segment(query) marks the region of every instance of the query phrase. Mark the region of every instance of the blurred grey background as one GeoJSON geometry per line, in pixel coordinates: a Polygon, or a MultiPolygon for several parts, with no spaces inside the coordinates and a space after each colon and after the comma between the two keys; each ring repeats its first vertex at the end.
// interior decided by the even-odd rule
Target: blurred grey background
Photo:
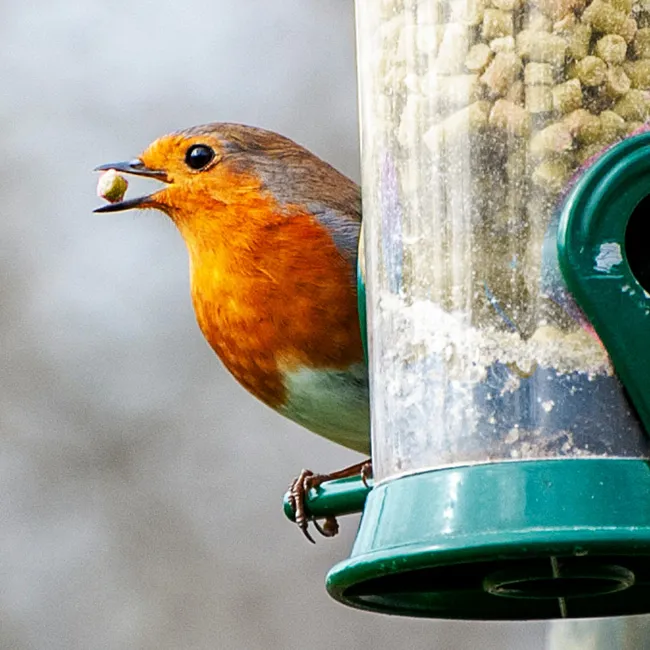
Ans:
{"type": "Polygon", "coordinates": [[[288,649],[371,648],[536,650],[544,645],[542,625],[463,624],[387,618],[346,609],[327,597],[323,579],[328,568],[347,555],[357,525],[344,519],[342,537],[310,546],[282,516],[281,497],[290,479],[304,466],[326,471],[357,460],[357,456],[324,442],[278,416],[246,394],[224,371],[197,330],[189,299],[186,252],[172,224],[156,212],[95,215],[95,164],[133,157],[153,139],[169,131],[209,121],[238,121],[277,130],[307,146],[355,179],[359,178],[353,0],[191,0],[184,2],[43,0],[1,3],[0,258],[0,646],[1,650],[189,649],[288,649]]]}

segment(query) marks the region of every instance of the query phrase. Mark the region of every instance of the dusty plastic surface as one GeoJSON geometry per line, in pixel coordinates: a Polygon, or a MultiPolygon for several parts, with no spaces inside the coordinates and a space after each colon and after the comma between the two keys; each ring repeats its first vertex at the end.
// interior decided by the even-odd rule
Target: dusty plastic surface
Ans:
{"type": "Polygon", "coordinates": [[[422,470],[505,460],[569,458],[648,458],[649,443],[615,376],[607,352],[567,291],[558,268],[556,238],[558,207],[571,179],[591,157],[638,128],[650,113],[650,13],[647,7],[624,0],[558,0],[526,4],[518,0],[474,0],[448,1],[361,0],[357,1],[363,158],[365,244],[372,252],[366,274],[373,405],[373,455],[376,481],[422,470]]]}

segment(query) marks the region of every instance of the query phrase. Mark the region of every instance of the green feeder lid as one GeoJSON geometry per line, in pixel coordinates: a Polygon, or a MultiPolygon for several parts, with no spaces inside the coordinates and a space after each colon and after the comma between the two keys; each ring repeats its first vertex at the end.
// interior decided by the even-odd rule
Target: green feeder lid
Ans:
{"type": "MultiPolygon", "coordinates": [[[[357,478],[325,484],[308,496],[307,508],[316,517],[364,511],[351,557],[335,566],[327,576],[327,590],[336,600],[357,608],[392,614],[435,618],[497,620],[603,617],[650,613],[650,465],[643,459],[598,458],[503,462],[428,471],[382,482],[368,492],[357,478]]],[[[568,287],[610,353],[613,363],[645,426],[650,431],[650,399],[643,389],[650,384],[650,361],[644,358],[650,334],[650,297],[642,285],[650,280],[650,257],[644,249],[646,225],[650,220],[650,138],[648,132],[625,140],[603,154],[577,181],[564,204],[557,233],[558,263],[568,287]]],[[[366,295],[360,278],[359,301],[366,295]]]]}
{"type": "Polygon", "coordinates": [[[644,495],[650,494],[650,469],[644,461],[610,460],[545,461],[503,463],[434,471],[404,477],[378,485],[368,496],[358,536],[349,559],[333,567],[327,578],[327,590],[338,601],[363,610],[420,617],[485,620],[515,620],[598,617],[648,613],[650,609],[650,508],[644,495]]]}

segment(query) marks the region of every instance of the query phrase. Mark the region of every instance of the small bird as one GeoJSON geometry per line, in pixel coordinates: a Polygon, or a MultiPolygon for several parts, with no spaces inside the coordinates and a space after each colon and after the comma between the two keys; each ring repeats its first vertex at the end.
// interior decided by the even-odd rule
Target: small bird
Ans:
{"type": "MultiPolygon", "coordinates": [[[[213,123],[166,135],[153,142],[139,157],[128,162],[111,163],[95,168],[157,179],[165,186],[150,195],[112,202],[95,210],[102,213],[149,207],[166,213],[178,228],[189,253],[191,295],[196,318],[203,335],[230,373],[253,395],[281,414],[330,440],[367,455],[370,449],[370,433],[367,365],[364,360],[357,305],[356,273],[361,221],[360,187],[328,164],[286,137],[263,129],[228,123],[213,123]]],[[[298,525],[311,542],[304,502],[306,493],[326,480],[360,473],[365,480],[371,470],[368,460],[335,473],[318,475],[304,469],[289,489],[298,525]]],[[[332,537],[339,529],[332,517],[322,526],[313,522],[320,534],[332,537]]]]}

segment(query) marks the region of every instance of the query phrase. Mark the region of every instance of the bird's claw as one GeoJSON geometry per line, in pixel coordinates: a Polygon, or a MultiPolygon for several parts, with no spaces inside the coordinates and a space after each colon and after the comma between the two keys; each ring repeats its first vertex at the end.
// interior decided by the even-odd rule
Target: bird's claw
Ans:
{"type": "Polygon", "coordinates": [[[321,524],[315,519],[311,520],[314,526],[321,536],[326,537],[333,537],[337,535],[339,531],[339,525],[335,516],[329,516],[324,519],[323,524],[321,524]]]}
{"type": "Polygon", "coordinates": [[[311,470],[303,469],[297,478],[293,480],[289,487],[289,502],[294,512],[295,522],[304,535],[311,543],[316,543],[309,531],[310,521],[319,534],[324,537],[335,537],[339,531],[339,525],[337,519],[333,516],[326,517],[321,525],[314,517],[308,515],[306,505],[306,498],[311,488],[317,488],[326,481],[353,476],[359,474],[365,487],[369,489],[368,479],[372,477],[372,462],[369,460],[330,474],[315,474],[311,470]]]}
{"type": "MultiPolygon", "coordinates": [[[[289,488],[289,498],[290,504],[295,514],[295,522],[304,535],[311,543],[316,543],[309,531],[309,521],[313,522],[316,529],[319,533],[324,534],[324,530],[312,517],[308,517],[305,503],[307,494],[312,487],[317,487],[322,481],[318,481],[322,475],[316,475],[310,470],[303,469],[297,478],[292,481],[289,488]]],[[[333,536],[338,530],[337,522],[335,526],[336,531],[329,535],[323,536],[333,536]]],[[[328,480],[325,476],[323,480],[328,480]]]]}

